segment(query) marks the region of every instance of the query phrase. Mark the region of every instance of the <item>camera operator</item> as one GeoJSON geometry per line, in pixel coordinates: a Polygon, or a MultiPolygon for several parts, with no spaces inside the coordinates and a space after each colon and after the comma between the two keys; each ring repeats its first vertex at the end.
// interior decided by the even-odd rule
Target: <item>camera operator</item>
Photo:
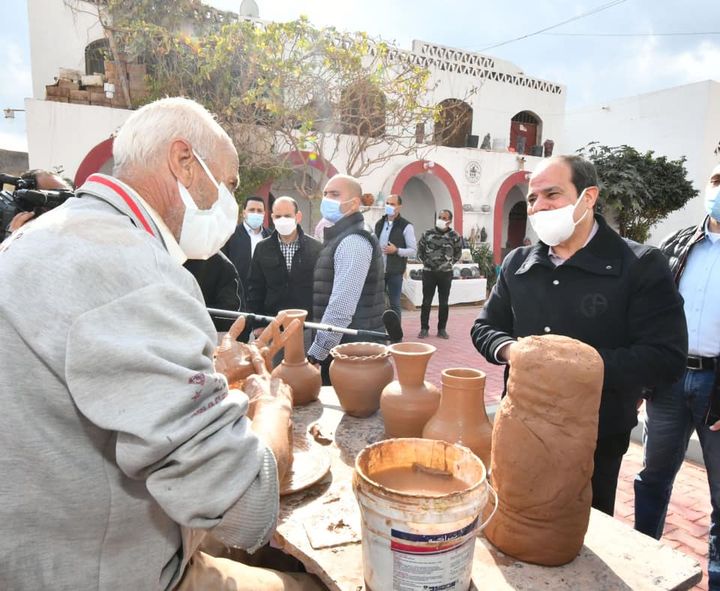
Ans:
{"type": "MultiPolygon", "coordinates": [[[[36,189],[41,190],[65,190],[72,191],[73,187],[58,175],[49,171],[41,169],[33,169],[24,173],[19,177],[23,180],[32,182],[36,189]]],[[[11,234],[33,218],[35,215],[34,211],[19,211],[12,219],[6,230],[5,237],[11,234]]]]}

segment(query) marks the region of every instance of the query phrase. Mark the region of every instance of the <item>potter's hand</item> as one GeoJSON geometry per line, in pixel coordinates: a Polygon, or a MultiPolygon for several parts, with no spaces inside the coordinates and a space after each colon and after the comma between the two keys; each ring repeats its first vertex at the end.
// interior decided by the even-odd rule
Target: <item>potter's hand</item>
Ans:
{"type": "Polygon", "coordinates": [[[259,373],[251,376],[245,382],[244,391],[251,398],[252,414],[252,429],[255,433],[273,452],[277,464],[279,481],[282,481],[289,469],[292,459],[291,443],[288,429],[292,408],[292,389],[280,379],[270,377],[262,359],[258,354],[259,358],[252,361],[259,373]]]}
{"type": "Polygon", "coordinates": [[[710,431],[720,431],[720,419],[713,424],[709,426],[710,431]]]}
{"type": "Polygon", "coordinates": [[[384,254],[393,254],[397,253],[398,249],[395,245],[389,242],[386,246],[382,248],[384,254]]]}
{"type": "Polygon", "coordinates": [[[512,341],[502,346],[497,352],[496,356],[498,360],[506,363],[511,366],[516,352],[517,341],[512,341]]]}

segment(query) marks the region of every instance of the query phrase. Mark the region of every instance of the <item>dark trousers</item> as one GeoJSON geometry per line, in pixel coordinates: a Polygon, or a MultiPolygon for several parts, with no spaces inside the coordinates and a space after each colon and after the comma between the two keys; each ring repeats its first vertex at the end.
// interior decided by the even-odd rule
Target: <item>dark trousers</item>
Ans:
{"type": "Polygon", "coordinates": [[[657,539],[661,538],[675,478],[682,465],[692,431],[696,431],[701,445],[710,491],[711,508],[708,566],[708,588],[712,591],[720,591],[720,432],[713,432],[705,422],[715,378],[711,370],[687,370],[682,378],[674,385],[658,388],[646,405],[648,417],[643,434],[644,446],[643,470],[636,476],[634,484],[635,496],[635,529],[657,539]]]}
{"type": "Polygon", "coordinates": [[[448,316],[448,300],[453,276],[452,271],[431,271],[423,270],[422,280],[423,292],[423,298],[421,310],[421,329],[429,330],[429,319],[430,311],[436,288],[437,288],[439,302],[437,330],[443,330],[446,328],[448,316]]]}
{"type": "Polygon", "coordinates": [[[592,507],[613,517],[618,478],[623,456],[628,450],[630,438],[630,432],[605,436],[598,439],[594,457],[594,471],[592,477],[592,486],[593,494],[592,507]]]}
{"type": "Polygon", "coordinates": [[[385,274],[385,289],[388,295],[390,308],[397,313],[398,317],[401,317],[401,307],[400,305],[403,279],[403,274],[385,274]]]}

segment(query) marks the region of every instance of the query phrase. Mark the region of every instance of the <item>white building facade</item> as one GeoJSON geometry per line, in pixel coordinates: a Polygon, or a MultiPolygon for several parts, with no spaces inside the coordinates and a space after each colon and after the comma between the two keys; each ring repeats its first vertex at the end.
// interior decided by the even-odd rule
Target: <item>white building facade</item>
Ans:
{"type": "Polygon", "coordinates": [[[705,215],[702,198],[702,192],[707,183],[711,171],[720,160],[720,82],[710,80],[616,100],[592,107],[566,112],[564,138],[560,148],[564,153],[570,153],[592,141],[609,146],[629,145],[640,151],[653,150],[656,156],[665,156],[673,160],[686,156],[688,177],[701,194],[652,228],[649,242],[656,245],[666,236],[677,229],[698,224],[705,215]]]}
{"type": "MultiPolygon", "coordinates": [[[[507,249],[520,245],[527,234],[532,237],[523,203],[528,175],[543,154],[543,148],[562,141],[566,91],[562,85],[529,77],[510,63],[487,56],[415,40],[411,52],[402,52],[429,68],[433,80],[432,103],[463,102],[468,114],[468,125],[458,147],[423,145],[416,156],[394,158],[372,173],[359,179],[365,191],[381,197],[366,215],[370,224],[382,215],[381,198],[391,192],[403,195],[403,213],[416,227],[417,234],[432,226],[438,209],[452,210],[455,228],[465,236],[486,237],[498,262],[507,249]],[[489,149],[480,148],[488,135],[489,149]]],[[[103,31],[93,13],[94,5],[78,0],[72,8],[59,0],[28,0],[33,86],[33,97],[26,101],[30,166],[34,168],[62,167],[64,174],[81,182],[94,171],[111,171],[111,135],[130,114],[129,110],[98,106],[45,101],[45,86],[53,83],[61,67],[86,71],[85,50],[92,42],[103,38],[103,31]]],[[[299,154],[298,165],[313,166],[318,187],[334,172],[344,172],[342,155],[334,162],[309,162],[299,154]]],[[[269,200],[280,194],[293,194],[290,190],[269,184],[257,192],[269,200]]],[[[317,207],[303,199],[300,204],[310,229],[317,207]]]]}

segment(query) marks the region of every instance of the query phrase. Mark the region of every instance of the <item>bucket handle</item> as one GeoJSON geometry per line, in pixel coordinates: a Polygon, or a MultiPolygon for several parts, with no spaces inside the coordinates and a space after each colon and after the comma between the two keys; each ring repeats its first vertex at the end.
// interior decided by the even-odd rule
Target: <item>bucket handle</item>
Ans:
{"type": "Polygon", "coordinates": [[[494,499],[494,507],[492,511],[488,517],[484,522],[480,524],[476,530],[476,534],[479,534],[488,524],[497,511],[499,505],[499,501],[497,493],[493,487],[488,482],[486,485],[489,490],[493,495],[494,499]]]}

